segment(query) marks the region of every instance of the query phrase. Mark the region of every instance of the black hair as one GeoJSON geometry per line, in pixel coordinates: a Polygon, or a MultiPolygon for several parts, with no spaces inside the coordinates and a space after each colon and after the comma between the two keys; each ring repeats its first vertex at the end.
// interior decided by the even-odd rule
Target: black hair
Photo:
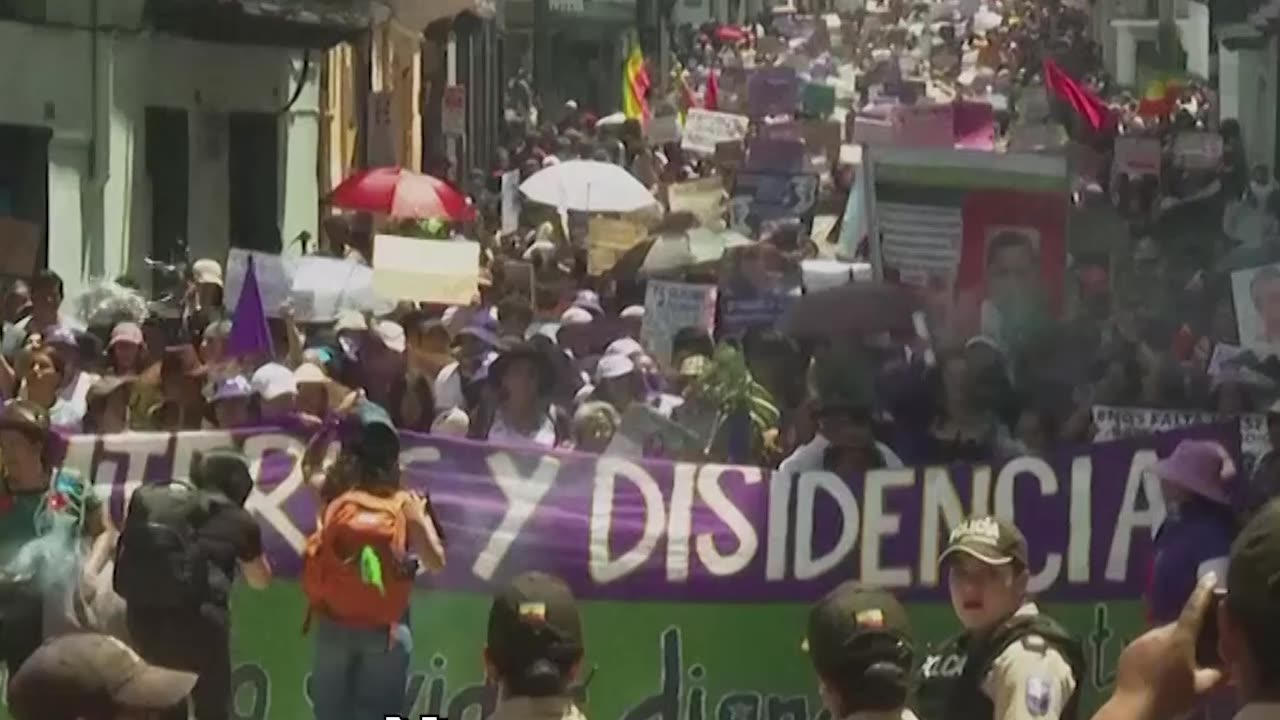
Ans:
{"type": "Polygon", "coordinates": [[[841,668],[822,677],[824,683],[839,697],[841,708],[845,716],[863,712],[887,712],[899,710],[906,705],[910,686],[910,665],[883,659],[864,666],[860,664],[847,668],[841,668]]]}
{"type": "Polygon", "coordinates": [[[499,322],[516,321],[527,325],[532,322],[534,317],[533,310],[528,298],[521,295],[510,295],[500,301],[497,309],[499,322]]]}
{"type": "Polygon", "coordinates": [[[710,357],[714,354],[714,343],[706,330],[698,327],[691,326],[679,329],[673,336],[672,345],[672,356],[689,355],[702,355],[710,357]]]}
{"type": "Polygon", "coordinates": [[[51,269],[46,268],[37,272],[32,278],[29,285],[33,292],[43,288],[52,287],[60,298],[64,296],[64,284],[62,279],[56,272],[51,269]]]}
{"type": "Polygon", "coordinates": [[[1024,248],[1034,256],[1035,248],[1031,238],[1024,233],[1012,231],[1004,231],[996,233],[990,240],[987,249],[986,266],[991,267],[998,255],[1006,250],[1020,248],[1024,248]]]}
{"type": "Polygon", "coordinates": [[[505,689],[510,696],[536,698],[555,697],[567,694],[571,683],[571,674],[573,667],[581,657],[581,651],[574,656],[546,657],[536,659],[521,668],[510,670],[499,669],[505,689]]]}

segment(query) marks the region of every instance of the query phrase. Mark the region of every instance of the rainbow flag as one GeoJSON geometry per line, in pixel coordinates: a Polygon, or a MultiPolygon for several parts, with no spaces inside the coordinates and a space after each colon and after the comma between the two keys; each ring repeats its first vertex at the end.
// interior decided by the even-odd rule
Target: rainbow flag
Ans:
{"type": "Polygon", "coordinates": [[[651,85],[643,54],[638,41],[633,39],[630,44],[630,50],[624,66],[622,95],[623,99],[623,111],[626,118],[640,120],[643,125],[650,116],[650,109],[646,97],[651,85]]]}

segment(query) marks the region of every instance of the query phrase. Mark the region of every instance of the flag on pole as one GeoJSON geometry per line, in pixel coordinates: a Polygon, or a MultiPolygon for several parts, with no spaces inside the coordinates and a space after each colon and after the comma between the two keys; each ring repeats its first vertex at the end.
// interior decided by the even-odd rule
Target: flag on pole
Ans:
{"type": "Polygon", "coordinates": [[[1046,88],[1069,104],[1072,108],[1089,126],[1094,132],[1104,132],[1114,125],[1109,107],[1098,96],[1072,78],[1052,60],[1046,58],[1043,62],[1043,72],[1046,88]]]}
{"type": "Polygon", "coordinates": [[[639,120],[643,125],[651,115],[647,99],[647,94],[651,86],[650,80],[638,39],[633,37],[630,43],[630,50],[624,67],[623,78],[623,111],[626,118],[639,120]]]}
{"type": "Polygon", "coordinates": [[[232,319],[232,326],[226,342],[226,354],[231,357],[242,357],[256,355],[273,356],[273,346],[264,306],[256,275],[253,255],[249,254],[241,292],[232,319]]]}

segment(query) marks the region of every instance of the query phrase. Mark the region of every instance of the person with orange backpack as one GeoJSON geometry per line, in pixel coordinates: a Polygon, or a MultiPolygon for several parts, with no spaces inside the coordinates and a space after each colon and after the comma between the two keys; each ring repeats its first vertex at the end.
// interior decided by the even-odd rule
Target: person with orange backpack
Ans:
{"type": "MultiPolygon", "coordinates": [[[[351,415],[356,421],[333,465],[321,470],[309,461],[303,471],[318,489],[323,505],[316,531],[309,538],[303,556],[302,586],[309,604],[305,629],[314,632],[314,660],[308,686],[316,720],[342,720],[407,715],[406,690],[411,653],[410,606],[414,581],[422,565],[431,572],[445,567],[444,541],[424,497],[402,488],[398,461],[400,440],[387,412],[374,403],[358,399],[351,415]]],[[[317,437],[312,444],[312,451],[328,446],[317,437]]]]}

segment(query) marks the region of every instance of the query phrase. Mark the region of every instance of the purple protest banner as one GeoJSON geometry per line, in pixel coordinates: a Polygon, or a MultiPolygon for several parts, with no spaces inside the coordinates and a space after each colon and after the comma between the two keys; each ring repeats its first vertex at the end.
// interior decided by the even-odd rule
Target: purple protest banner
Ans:
{"type": "MultiPolygon", "coordinates": [[[[847,481],[821,470],[788,477],[755,467],[647,462],[574,453],[544,453],[403,433],[401,461],[408,486],[429,494],[447,538],[448,570],[425,584],[480,592],[512,574],[536,568],[561,575],[585,598],[727,602],[809,601],[842,580],[855,579],[894,589],[910,599],[938,594],[937,558],[949,532],[972,508],[1013,518],[1029,537],[1032,592],[1058,600],[1135,598],[1144,585],[1152,531],[1165,517],[1158,484],[1145,469],[1186,437],[1215,439],[1239,456],[1239,427],[1203,426],[1156,436],[1096,444],[1046,460],[1025,456],[996,467],[930,467],[875,471],[847,481]]],[[[306,436],[262,429],[243,433],[205,432],[72,437],[65,462],[92,477],[118,522],[128,494],[139,484],[182,476],[198,450],[237,444],[251,460],[258,484],[246,505],[260,519],[272,564],[282,575],[297,574],[306,536],[314,527],[318,502],[297,468],[306,436]]]]}

